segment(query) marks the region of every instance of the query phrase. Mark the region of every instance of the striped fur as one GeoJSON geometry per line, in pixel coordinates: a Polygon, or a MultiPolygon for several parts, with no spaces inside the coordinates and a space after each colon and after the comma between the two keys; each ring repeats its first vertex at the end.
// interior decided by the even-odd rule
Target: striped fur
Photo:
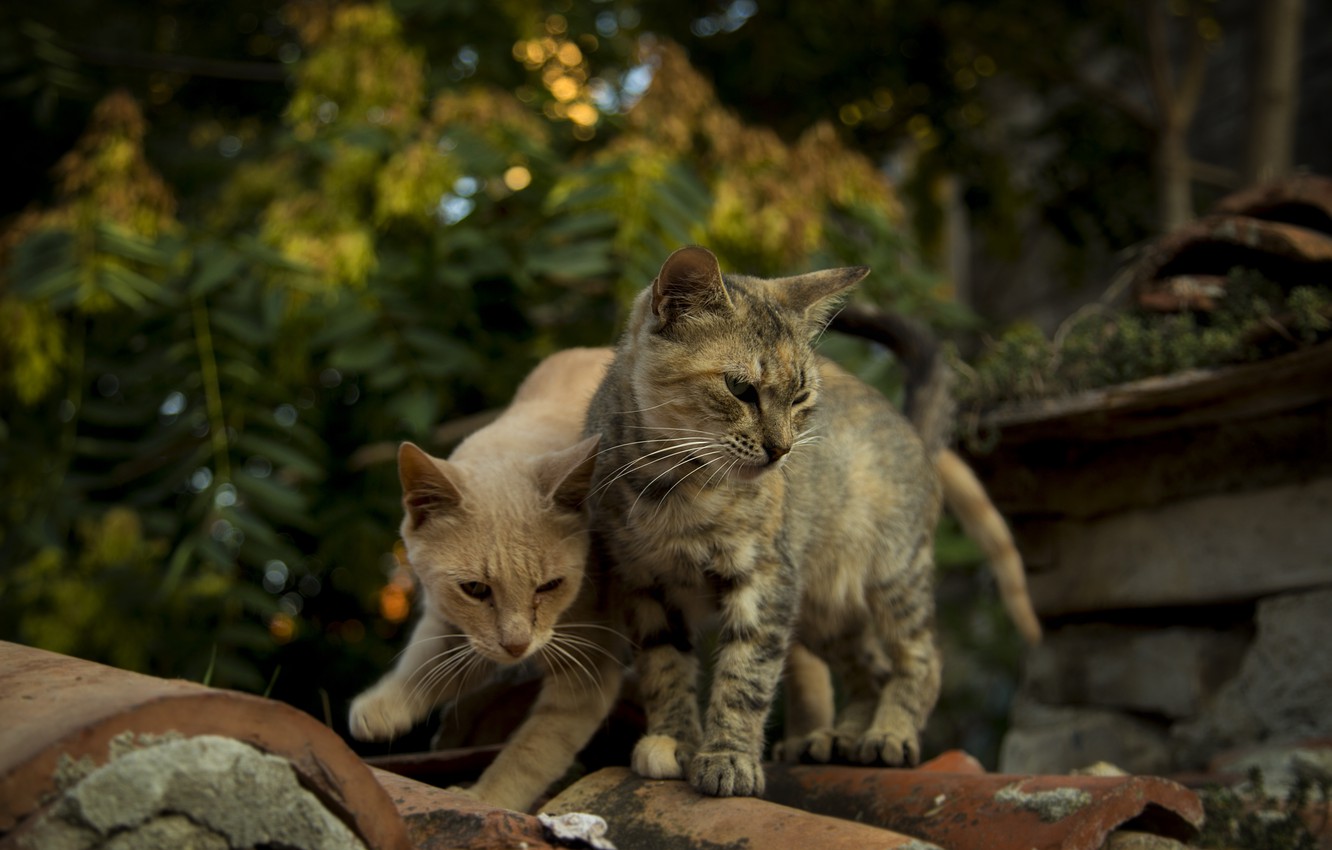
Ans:
{"type": "Polygon", "coordinates": [[[931,331],[897,314],[855,304],[838,313],[831,325],[835,329],[879,342],[895,354],[907,369],[905,412],[932,453],[943,484],[946,505],[986,555],[1004,606],[1018,631],[1030,645],[1038,644],[1043,633],[1028,592],[1023,562],[1008,526],[972,470],[950,446],[955,408],[952,392],[953,376],[931,331]]]}
{"type": "Polygon", "coordinates": [[[812,730],[804,743],[807,757],[824,761],[839,757],[864,763],[911,764],[919,759],[918,736],[938,696],[941,664],[934,636],[932,540],[942,501],[937,473],[915,431],[878,393],[812,351],[838,296],[868,273],[861,267],[772,280],[722,275],[711,252],[687,247],[669,257],[653,286],[639,296],[611,367],[589,408],[588,433],[600,436],[602,449],[589,500],[594,546],[610,562],[623,589],[647,713],[647,733],[634,749],[633,766],[642,775],[661,778],[686,776],[699,791],[720,796],[761,794],[763,726],[793,636],[830,664],[845,688],[848,704],[829,726],[812,730]],[[696,697],[698,665],[691,645],[697,628],[713,615],[719,628],[712,683],[701,718],[696,697]]]}

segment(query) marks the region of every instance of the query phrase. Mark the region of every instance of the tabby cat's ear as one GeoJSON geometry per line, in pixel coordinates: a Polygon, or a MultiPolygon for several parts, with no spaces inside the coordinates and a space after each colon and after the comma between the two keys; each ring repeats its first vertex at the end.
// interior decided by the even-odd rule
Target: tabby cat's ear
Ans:
{"type": "Polygon", "coordinates": [[[550,453],[541,458],[537,471],[538,486],[543,495],[557,505],[570,510],[578,510],[588,494],[596,461],[600,439],[600,435],[594,435],[569,448],[550,453]]]}
{"type": "Polygon", "coordinates": [[[459,488],[444,469],[429,455],[411,442],[404,442],[400,447],[398,455],[398,469],[403,492],[403,504],[412,527],[417,528],[430,517],[456,510],[461,505],[462,497],[459,488]]]}
{"type": "Polygon", "coordinates": [[[652,286],[652,309],[659,322],[659,330],[665,330],[681,317],[693,313],[732,309],[732,304],[724,286],[718,260],[712,252],[699,246],[688,246],[675,251],[667,258],[652,286]]]}
{"type": "Polygon", "coordinates": [[[856,266],[817,271],[785,278],[774,281],[780,301],[789,308],[804,315],[812,336],[818,334],[829,320],[838,301],[837,296],[856,284],[870,273],[869,266],[856,266]]]}

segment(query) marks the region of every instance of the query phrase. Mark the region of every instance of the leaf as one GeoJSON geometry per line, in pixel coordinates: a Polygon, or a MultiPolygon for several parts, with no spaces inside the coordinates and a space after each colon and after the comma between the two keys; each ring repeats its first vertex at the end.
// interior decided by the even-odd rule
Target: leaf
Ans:
{"type": "Polygon", "coordinates": [[[172,258],[169,252],[164,249],[162,242],[142,237],[107,221],[99,221],[95,229],[96,247],[110,254],[154,266],[164,267],[169,264],[172,258]]]}
{"type": "Polygon", "coordinates": [[[533,275],[565,279],[584,279],[597,277],[612,272],[611,241],[601,240],[596,242],[578,243],[567,246],[536,250],[527,259],[524,270],[533,275]]]}
{"type": "Polygon", "coordinates": [[[188,286],[188,290],[192,295],[203,296],[235,278],[245,262],[244,256],[215,243],[211,243],[199,249],[196,255],[196,264],[194,274],[188,286]]]}
{"type": "Polygon", "coordinates": [[[210,322],[216,330],[238,340],[251,350],[261,350],[269,344],[271,336],[263,326],[251,316],[215,307],[209,313],[210,322]]]}
{"type": "Polygon", "coordinates": [[[160,300],[163,294],[163,287],[158,283],[116,261],[109,261],[103,266],[98,282],[108,289],[117,300],[133,309],[141,309],[147,302],[160,300]]]}
{"type": "Polygon", "coordinates": [[[257,478],[242,470],[234,476],[234,484],[240,493],[257,513],[266,514],[272,519],[302,529],[309,529],[312,524],[307,513],[308,507],[306,499],[297,491],[277,483],[270,478],[257,478]]]}
{"type": "Polygon", "coordinates": [[[402,420],[410,432],[417,435],[425,434],[438,419],[439,401],[437,394],[424,387],[416,387],[399,394],[391,399],[388,406],[389,412],[402,420]]]}
{"type": "Polygon", "coordinates": [[[289,443],[263,436],[248,430],[238,437],[235,444],[237,449],[247,454],[263,456],[273,463],[275,467],[288,467],[300,474],[305,479],[318,482],[324,478],[324,469],[319,463],[300,451],[289,443]]]}
{"type": "Polygon", "coordinates": [[[356,339],[348,343],[334,348],[329,357],[330,365],[344,372],[369,372],[386,365],[394,355],[394,346],[392,340],[383,336],[370,336],[356,339]]]}

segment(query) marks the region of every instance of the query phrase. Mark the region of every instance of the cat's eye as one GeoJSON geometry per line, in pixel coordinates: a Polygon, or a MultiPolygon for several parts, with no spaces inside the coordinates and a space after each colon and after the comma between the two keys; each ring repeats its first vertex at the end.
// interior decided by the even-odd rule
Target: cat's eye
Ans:
{"type": "Polygon", "coordinates": [[[537,588],[537,593],[544,593],[552,591],[563,585],[564,580],[561,576],[544,583],[537,588]]]}
{"type": "Polygon", "coordinates": [[[737,399],[750,404],[757,404],[758,400],[757,390],[752,383],[728,374],[725,377],[725,383],[727,388],[737,399]]]}
{"type": "Polygon", "coordinates": [[[485,600],[489,598],[492,592],[490,586],[484,583],[471,581],[473,582],[461,582],[459,585],[460,589],[467,595],[478,600],[485,600]]]}
{"type": "Polygon", "coordinates": [[[797,406],[802,404],[809,400],[810,396],[810,392],[807,390],[801,392],[792,400],[792,407],[797,406]]]}

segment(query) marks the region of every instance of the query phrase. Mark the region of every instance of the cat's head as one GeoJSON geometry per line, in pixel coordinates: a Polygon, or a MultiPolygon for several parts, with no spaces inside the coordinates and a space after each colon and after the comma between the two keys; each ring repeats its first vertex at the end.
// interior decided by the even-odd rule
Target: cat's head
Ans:
{"type": "Polygon", "coordinates": [[[657,439],[674,439],[692,463],[705,465],[702,475],[749,481],[779,466],[800,441],[818,437],[809,430],[819,391],[819,374],[813,348],[841,294],[868,274],[868,267],[837,268],[773,280],[722,274],[716,256],[702,247],[685,247],[669,256],[653,284],[637,301],[631,331],[637,353],[632,374],[636,404],[646,425],[657,432],[657,439]]]}
{"type": "Polygon", "coordinates": [[[587,522],[580,506],[588,493],[599,438],[592,437],[571,447],[526,461],[495,465],[482,473],[433,457],[409,442],[401,446],[398,459],[405,514],[401,530],[408,557],[427,599],[441,617],[467,635],[473,651],[498,664],[516,663],[540,652],[550,643],[559,619],[576,598],[583,583],[588,546],[587,522]]]}

